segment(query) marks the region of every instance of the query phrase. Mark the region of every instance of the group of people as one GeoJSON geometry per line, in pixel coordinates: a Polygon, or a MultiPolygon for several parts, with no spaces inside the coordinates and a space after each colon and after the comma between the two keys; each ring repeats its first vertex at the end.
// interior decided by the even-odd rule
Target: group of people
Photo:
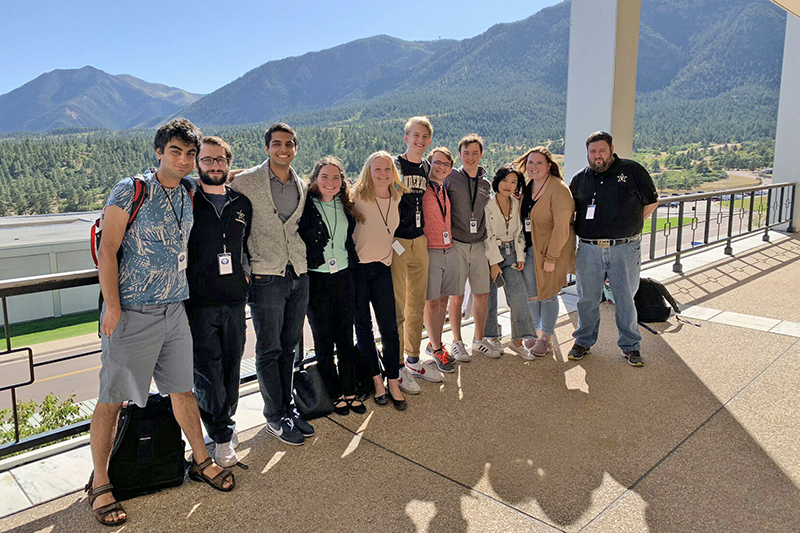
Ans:
{"type": "Polygon", "coordinates": [[[237,440],[233,418],[238,401],[239,369],[245,343],[245,304],[249,304],[256,337],[256,370],[264,405],[265,431],[287,444],[300,445],[316,431],[298,412],[291,393],[295,356],[307,315],[320,371],[337,414],[366,413],[365,399],[406,410],[406,394],[420,393],[419,379],[437,382],[477,354],[498,359],[504,352],[497,321],[497,290],[504,288],[511,315],[511,351],[528,361],[552,353],[559,294],[570,272],[577,271],[579,325],[568,359],[581,360],[598,338],[600,301],[606,276],[615,295],[619,345],[631,366],[642,366],[633,296],[639,281],[640,234],[644,220],[658,204],[655,188],[644,167],[614,155],[612,136],[598,131],[586,140],[589,165],[567,184],[547,147],[535,147],[491,175],[481,164],[485,142],[476,134],[465,135],[456,147],[461,166],[446,146],[430,149],[434,128],[425,116],[411,117],[404,127],[405,152],[397,156],[381,150],[369,156],[352,184],[341,161],[331,155],[318,161],[306,183],[291,166],[298,149],[298,136],[288,124],[276,123],[265,132],[266,162],[244,171],[232,171],[232,148],[220,137],[206,137],[187,119],[174,119],[158,129],[154,143],[159,169],[143,178],[147,196],[132,224],[134,179],[123,179],[112,189],[103,212],[99,272],[102,295],[100,393],[90,429],[94,476],[87,490],[96,519],[106,525],[120,525],[128,516],[114,497],[107,471],[120,407],[125,400],[144,407],[152,377],[161,394],[170,394],[174,413],[193,451],[189,477],[223,491],[233,490],[237,440]],[[474,337],[469,351],[460,334],[466,282],[474,296],[474,337]],[[453,338],[449,351],[441,339],[448,312],[453,338]],[[215,444],[213,458],[207,453],[200,421],[215,444]],[[425,359],[421,358],[423,324],[428,334],[425,359]],[[376,317],[382,350],[377,348],[372,319],[376,317]],[[199,179],[186,178],[195,169],[199,179]]]}

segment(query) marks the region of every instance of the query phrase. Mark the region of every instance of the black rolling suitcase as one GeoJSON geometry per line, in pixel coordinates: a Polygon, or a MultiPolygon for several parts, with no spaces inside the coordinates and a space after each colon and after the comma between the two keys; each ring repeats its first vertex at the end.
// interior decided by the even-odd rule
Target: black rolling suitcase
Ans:
{"type": "Polygon", "coordinates": [[[145,407],[141,408],[130,402],[123,404],[118,421],[117,432],[109,465],[109,478],[113,487],[113,495],[119,501],[183,484],[186,467],[185,454],[185,443],[182,438],[181,430],[173,414],[169,397],[151,394],[145,407]]]}

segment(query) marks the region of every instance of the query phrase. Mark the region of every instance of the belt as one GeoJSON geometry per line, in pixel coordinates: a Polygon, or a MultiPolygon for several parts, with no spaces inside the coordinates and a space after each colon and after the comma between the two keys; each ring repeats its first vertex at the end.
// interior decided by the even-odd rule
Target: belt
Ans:
{"type": "Polygon", "coordinates": [[[623,238],[615,239],[586,239],[580,238],[580,242],[588,244],[596,245],[602,248],[607,248],[613,246],[622,244],[626,244],[630,242],[634,242],[640,240],[641,235],[635,235],[635,236],[623,238]]]}

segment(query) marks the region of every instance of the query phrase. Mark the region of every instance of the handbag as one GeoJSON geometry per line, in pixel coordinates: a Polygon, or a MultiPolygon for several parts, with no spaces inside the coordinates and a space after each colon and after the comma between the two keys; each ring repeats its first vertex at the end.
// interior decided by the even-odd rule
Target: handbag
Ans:
{"type": "Polygon", "coordinates": [[[310,420],[328,415],[335,410],[318,368],[316,356],[300,360],[295,364],[293,378],[293,397],[297,408],[304,420],[310,420]]]}

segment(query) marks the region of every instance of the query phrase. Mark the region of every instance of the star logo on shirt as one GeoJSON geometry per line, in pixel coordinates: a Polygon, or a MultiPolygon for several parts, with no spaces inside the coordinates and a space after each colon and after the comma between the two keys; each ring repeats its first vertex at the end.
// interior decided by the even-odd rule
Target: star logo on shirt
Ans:
{"type": "Polygon", "coordinates": [[[627,176],[623,174],[621,174],[617,176],[618,180],[618,183],[626,183],[627,176]]]}
{"type": "Polygon", "coordinates": [[[240,210],[241,211],[237,211],[236,216],[236,221],[243,224],[246,224],[246,216],[244,212],[240,210]]]}

